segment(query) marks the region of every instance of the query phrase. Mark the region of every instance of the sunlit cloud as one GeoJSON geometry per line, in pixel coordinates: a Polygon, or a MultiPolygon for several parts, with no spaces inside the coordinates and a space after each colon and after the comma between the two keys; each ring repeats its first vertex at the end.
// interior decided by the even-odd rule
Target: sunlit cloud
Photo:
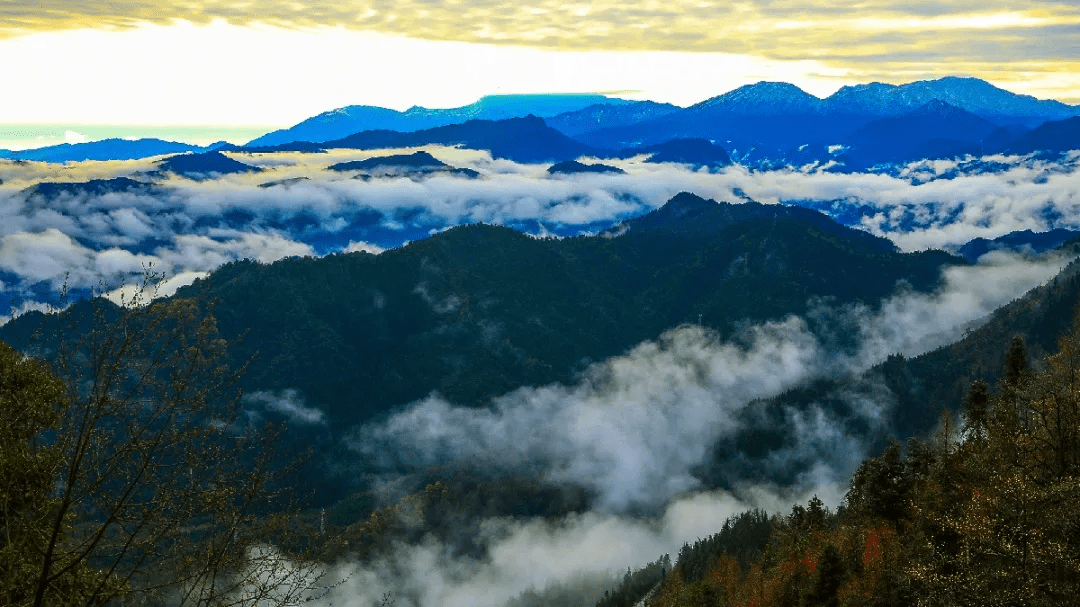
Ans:
{"type": "Polygon", "coordinates": [[[509,93],[636,91],[629,96],[689,105],[753,81],[772,79],[791,81],[816,94],[828,94],[846,82],[836,82],[846,72],[811,60],[780,61],[722,50],[704,52],[647,47],[633,50],[584,47],[558,50],[524,42],[499,46],[468,41],[431,40],[382,32],[358,31],[336,26],[285,29],[263,25],[237,26],[220,21],[209,24],[144,25],[119,31],[85,29],[43,32],[0,40],[0,55],[21,58],[5,66],[5,83],[23,93],[0,98],[0,117],[13,123],[162,124],[174,125],[251,124],[287,126],[324,111],[357,103],[404,110],[413,105],[455,107],[472,103],[483,95],[509,93]],[[687,73],[709,74],[709,78],[686,78],[687,73]],[[117,65],[123,68],[102,72],[106,65],[117,65]],[[198,65],[198,70],[175,68],[198,65]]]}
{"type": "Polygon", "coordinates": [[[975,4],[956,0],[933,3],[838,0],[795,2],[673,0],[669,2],[601,0],[587,3],[536,0],[522,3],[503,0],[433,3],[420,0],[347,2],[341,0],[315,4],[278,0],[255,3],[230,3],[206,0],[162,5],[150,3],[93,1],[74,4],[52,0],[28,6],[6,3],[0,9],[0,28],[10,35],[32,31],[81,29],[136,28],[146,24],[171,25],[179,20],[201,25],[221,21],[239,25],[267,25],[290,28],[340,27],[431,40],[524,45],[579,50],[663,50],[748,53],[773,58],[803,51],[807,46],[796,44],[815,33],[829,33],[839,46],[875,32],[972,33],[1028,30],[1027,36],[1042,37],[1044,28],[1077,25],[1080,13],[1073,3],[1049,1],[1028,2],[1023,10],[1004,0],[992,0],[975,4]]]}
{"type": "Polygon", "coordinates": [[[492,93],[638,91],[633,96],[688,105],[758,80],[786,80],[822,97],[842,86],[875,80],[898,83],[950,75],[976,75],[1013,91],[1080,102],[1080,48],[1074,43],[1080,8],[1071,2],[1029,2],[1023,9],[1002,0],[983,2],[910,3],[837,1],[815,2],[705,2],[696,0],[566,3],[545,0],[522,3],[493,0],[435,3],[418,0],[321,3],[317,5],[280,0],[255,3],[193,2],[165,5],[95,1],[74,5],[53,0],[39,4],[0,4],[0,55],[21,58],[6,65],[5,80],[24,94],[0,99],[0,114],[10,121],[165,124],[257,124],[286,126],[323,111],[356,103],[404,109],[414,104],[436,107],[460,106],[492,93]],[[198,64],[199,70],[175,69],[198,64]]]}

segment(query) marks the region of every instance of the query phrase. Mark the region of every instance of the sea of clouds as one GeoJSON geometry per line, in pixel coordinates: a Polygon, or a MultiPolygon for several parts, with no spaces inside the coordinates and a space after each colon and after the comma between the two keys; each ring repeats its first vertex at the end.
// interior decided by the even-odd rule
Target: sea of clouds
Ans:
{"type": "Polygon", "coordinates": [[[65,282],[71,290],[110,290],[135,281],[149,267],[171,279],[161,290],[164,295],[229,261],[248,257],[267,263],[288,256],[321,255],[362,250],[379,252],[460,224],[482,222],[513,226],[534,234],[561,236],[593,232],[656,208],[682,190],[720,201],[813,204],[857,227],[891,238],[902,250],[956,247],[975,237],[993,238],[1014,231],[1080,227],[1080,176],[1073,156],[1048,161],[1033,157],[1005,157],[916,163],[890,174],[845,174],[813,168],[758,171],[736,165],[714,173],[678,165],[645,163],[642,157],[610,162],[627,171],[625,175],[597,174],[548,175],[545,165],[524,165],[468,150],[428,146],[427,150],[448,164],[480,171],[477,180],[448,174],[363,180],[326,168],[338,162],[410,150],[370,152],[338,150],[327,153],[231,154],[234,159],[262,168],[262,172],[197,181],[153,174],[155,160],[53,164],[0,160],[0,297],[17,311],[43,306],[65,282]],[[91,195],[31,196],[27,190],[42,182],[79,182],[116,177],[155,182],[153,189],[91,195]]]}
{"type": "MultiPolygon", "coordinates": [[[[400,606],[504,605],[523,594],[579,589],[584,606],[625,571],[717,531],[725,518],[754,506],[778,513],[816,493],[832,507],[839,505],[851,474],[869,451],[868,437],[850,428],[884,429],[893,400],[885,387],[863,386],[843,414],[818,406],[782,412],[789,443],[725,477],[725,490],[704,485],[699,468],[717,442],[736,435],[754,422],[746,403],[770,397],[812,378],[858,374],[893,353],[914,355],[955,340],[991,311],[1055,275],[1070,260],[1053,255],[1035,258],[993,252],[973,265],[948,268],[939,291],[925,295],[900,289],[877,308],[819,306],[806,318],[791,316],[747,328],[733,340],[698,326],[679,326],[620,355],[593,365],[574,384],[519,388],[480,408],[461,408],[434,394],[344,435],[347,450],[377,482],[394,483],[397,476],[466,460],[506,475],[534,474],[547,483],[586,487],[595,497],[589,511],[553,520],[490,519],[482,524],[483,556],[462,556],[434,539],[399,545],[377,561],[328,563],[326,580],[342,580],[312,604],[376,605],[390,591],[400,606]],[[820,328],[823,318],[833,330],[858,337],[855,349],[839,355],[820,328]]],[[[428,147],[443,162],[481,172],[476,180],[447,174],[365,180],[326,169],[332,163],[413,150],[231,155],[264,171],[199,181],[153,174],[154,160],[61,165],[0,161],[0,296],[13,305],[0,319],[52,303],[64,284],[75,293],[97,290],[119,299],[148,268],[164,274],[163,296],[232,260],[250,258],[268,263],[285,257],[365,251],[375,254],[459,224],[481,222],[509,225],[543,237],[588,233],[655,209],[682,190],[720,201],[813,204],[866,231],[891,238],[904,251],[958,246],[976,237],[992,238],[1022,229],[1080,228],[1080,179],[1075,155],[1053,160],[1025,156],[916,163],[889,174],[848,174],[809,168],[760,171],[736,165],[716,172],[644,162],[642,158],[614,161],[626,174],[548,175],[547,166],[518,164],[475,151],[428,147]],[[80,182],[124,176],[156,184],[150,189],[95,195],[33,196],[28,189],[42,182],[80,182]]],[[[324,420],[296,391],[248,394],[246,404],[316,426],[324,420]]]]}

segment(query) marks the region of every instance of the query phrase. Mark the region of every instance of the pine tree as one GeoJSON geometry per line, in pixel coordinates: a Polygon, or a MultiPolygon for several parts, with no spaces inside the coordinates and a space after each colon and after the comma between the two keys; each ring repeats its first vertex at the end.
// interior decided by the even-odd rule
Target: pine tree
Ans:
{"type": "Polygon", "coordinates": [[[844,581],[845,571],[839,550],[831,542],[822,551],[818,559],[816,574],[813,587],[807,601],[808,607],[835,607],[839,606],[838,592],[844,581]]]}
{"type": "Polygon", "coordinates": [[[989,387],[986,383],[980,380],[972,383],[963,403],[963,415],[965,424],[964,433],[967,438],[977,441],[983,441],[986,437],[991,397],[989,387]]]}

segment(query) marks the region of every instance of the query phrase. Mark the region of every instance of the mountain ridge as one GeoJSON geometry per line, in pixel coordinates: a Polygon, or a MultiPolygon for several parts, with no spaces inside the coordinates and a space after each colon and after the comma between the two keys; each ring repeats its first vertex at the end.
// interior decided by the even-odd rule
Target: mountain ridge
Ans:
{"type": "Polygon", "coordinates": [[[491,95],[482,97],[474,103],[455,108],[435,109],[413,106],[403,112],[375,106],[356,105],[339,108],[316,115],[288,128],[269,133],[249,141],[245,146],[260,147],[279,145],[299,141],[321,143],[338,139],[366,130],[392,130],[402,132],[414,132],[476,119],[500,120],[531,115],[549,117],[596,105],[615,106],[628,102],[602,95],[588,94],[537,94],[533,95],[491,95]]]}

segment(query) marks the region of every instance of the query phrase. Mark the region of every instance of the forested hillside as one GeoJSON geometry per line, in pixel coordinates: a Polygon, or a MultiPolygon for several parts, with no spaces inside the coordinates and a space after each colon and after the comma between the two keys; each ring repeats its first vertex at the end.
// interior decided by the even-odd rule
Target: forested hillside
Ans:
{"type": "Polygon", "coordinates": [[[909,439],[906,444],[892,443],[878,456],[866,460],[855,474],[842,508],[832,514],[815,498],[805,508],[796,504],[790,514],[766,520],[751,512],[731,520],[716,536],[683,549],[675,566],[652,592],[646,604],[670,606],[883,606],[1072,605],[1080,586],[1080,516],[1075,506],[1080,498],[1080,330],[1079,323],[1059,341],[1059,350],[1031,367],[1022,338],[1014,338],[1003,351],[1005,361],[995,388],[978,381],[968,388],[960,421],[946,414],[930,440],[909,439]],[[732,529],[747,528],[751,520],[766,534],[730,542],[732,529]]]}
{"type": "MultiPolygon", "coordinates": [[[[903,282],[922,292],[936,288],[943,265],[966,263],[941,251],[901,254],[889,242],[840,225],[813,211],[772,205],[716,203],[683,193],[654,213],[628,223],[625,234],[539,240],[505,228],[483,225],[464,226],[377,256],[364,253],[288,259],[269,265],[248,261],[229,264],[176,296],[181,298],[199,295],[213,302],[220,327],[227,339],[239,339],[229,352],[237,365],[254,357],[243,382],[246,388],[264,390],[296,389],[338,424],[352,424],[435,391],[456,403],[475,404],[518,387],[570,380],[588,363],[613,356],[680,323],[699,322],[731,336],[739,324],[805,313],[809,301],[825,297],[836,303],[862,302],[872,306],[903,282]]],[[[0,338],[17,342],[21,329],[38,321],[33,314],[0,329],[0,338]]]]}
{"type": "MultiPolygon", "coordinates": [[[[830,407],[841,407],[853,392],[872,390],[874,386],[885,385],[896,402],[890,410],[890,428],[900,437],[926,433],[934,426],[942,410],[959,411],[968,388],[975,380],[994,384],[999,378],[1004,362],[1004,351],[999,345],[1019,335],[1026,341],[1034,361],[1057,350],[1059,337],[1069,329],[1075,308],[1080,299],[1080,263],[1073,261],[1051,281],[1034,289],[995,311],[981,325],[969,331],[958,341],[912,358],[894,355],[855,378],[834,377],[818,379],[755,406],[772,411],[814,403],[830,407]]],[[[1076,252],[1078,244],[1066,244],[1062,251],[1076,252]]]]}

